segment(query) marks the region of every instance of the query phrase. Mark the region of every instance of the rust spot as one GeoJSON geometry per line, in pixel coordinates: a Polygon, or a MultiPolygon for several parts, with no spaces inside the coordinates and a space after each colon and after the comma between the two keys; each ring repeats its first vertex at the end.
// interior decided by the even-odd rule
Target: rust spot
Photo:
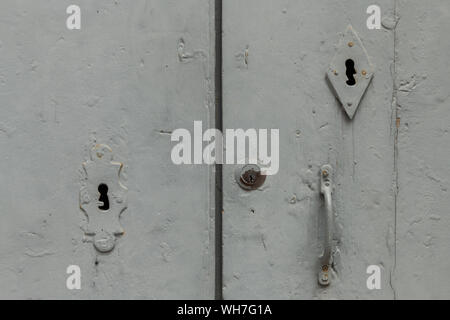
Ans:
{"type": "Polygon", "coordinates": [[[396,128],[399,128],[400,126],[400,118],[397,118],[396,121],[396,128]]]}

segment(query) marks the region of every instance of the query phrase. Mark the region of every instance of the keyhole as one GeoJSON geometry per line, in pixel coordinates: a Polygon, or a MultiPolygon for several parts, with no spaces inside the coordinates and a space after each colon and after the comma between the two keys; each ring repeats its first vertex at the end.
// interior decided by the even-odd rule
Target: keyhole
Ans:
{"type": "Polygon", "coordinates": [[[100,202],[104,203],[98,207],[99,209],[104,211],[109,210],[109,201],[107,193],[108,193],[108,186],[105,184],[100,184],[98,188],[99,194],[100,192],[99,202],[100,202]]]}
{"type": "Polygon", "coordinates": [[[346,74],[348,78],[347,82],[346,80],[347,85],[352,86],[354,86],[356,83],[356,79],[355,81],[354,75],[357,73],[355,69],[355,64],[353,60],[351,59],[349,59],[345,62],[346,66],[346,74]]]}

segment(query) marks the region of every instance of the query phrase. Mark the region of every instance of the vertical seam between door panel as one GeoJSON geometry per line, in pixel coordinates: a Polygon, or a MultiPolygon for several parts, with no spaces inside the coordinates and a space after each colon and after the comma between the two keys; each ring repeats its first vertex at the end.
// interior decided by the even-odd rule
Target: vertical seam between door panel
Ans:
{"type": "MultiPolygon", "coordinates": [[[[223,192],[222,164],[216,164],[215,167],[215,300],[223,300],[223,294],[222,290],[223,286],[223,252],[222,248],[223,244],[222,233],[223,192]]],[[[222,0],[215,0],[215,73],[214,77],[215,81],[215,127],[222,132],[223,127],[222,110],[222,99],[223,95],[222,88],[222,16],[222,0]]]]}

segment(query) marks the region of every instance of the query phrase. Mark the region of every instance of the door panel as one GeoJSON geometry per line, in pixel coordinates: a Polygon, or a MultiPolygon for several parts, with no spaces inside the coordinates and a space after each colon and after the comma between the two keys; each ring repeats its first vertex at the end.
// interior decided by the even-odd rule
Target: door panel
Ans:
{"type": "Polygon", "coordinates": [[[209,0],[191,0],[179,2],[155,1],[78,1],[82,14],[82,29],[70,31],[65,27],[67,2],[55,1],[19,1],[7,0],[0,3],[1,98],[0,147],[3,151],[0,171],[2,216],[0,250],[0,298],[214,298],[214,268],[213,219],[210,208],[211,169],[205,166],[174,166],[170,157],[170,132],[177,128],[191,128],[193,120],[202,120],[205,124],[214,118],[214,107],[212,67],[214,63],[211,36],[214,8],[209,0]],[[108,254],[99,254],[84,234],[88,218],[80,209],[79,194],[84,178],[82,163],[89,159],[89,151],[95,144],[106,144],[113,150],[115,160],[124,164],[120,180],[128,189],[128,208],[121,214],[120,223],[126,233],[117,239],[115,248],[108,254]],[[77,264],[81,269],[82,290],[69,291],[66,287],[66,267],[77,264]]]}
{"type": "Polygon", "coordinates": [[[395,278],[395,286],[398,299],[450,299],[450,288],[445,276],[450,267],[450,217],[448,211],[450,204],[448,194],[450,175],[448,160],[450,120],[449,105],[450,68],[448,62],[448,54],[450,50],[450,10],[448,1],[435,1],[430,5],[416,1],[399,1],[398,7],[399,21],[397,27],[398,39],[396,49],[397,61],[396,65],[397,75],[396,86],[397,90],[398,143],[398,180],[399,190],[397,210],[397,258],[395,278]]]}
{"type": "MultiPolygon", "coordinates": [[[[0,298],[51,299],[211,299],[223,290],[224,299],[362,299],[449,298],[450,292],[443,276],[449,268],[449,220],[447,212],[450,171],[447,167],[449,82],[447,57],[449,51],[450,13],[447,1],[437,0],[431,5],[418,0],[380,0],[382,29],[368,30],[366,11],[373,1],[237,0],[223,0],[223,113],[215,115],[215,82],[215,14],[214,1],[196,0],[77,1],[81,9],[81,30],[66,29],[67,4],[60,1],[3,0],[0,4],[0,158],[0,203],[2,207],[0,226],[0,298]],[[192,131],[194,121],[203,121],[203,129],[221,125],[214,120],[223,118],[223,129],[280,129],[280,169],[254,191],[243,190],[236,180],[237,165],[223,165],[223,198],[216,198],[213,166],[174,165],[171,159],[171,133],[180,127],[192,131]],[[374,68],[374,76],[353,119],[349,119],[325,75],[349,24],[357,32],[374,68]],[[330,286],[319,286],[320,255],[324,248],[326,207],[321,191],[321,167],[327,163],[332,167],[333,255],[330,286]],[[67,290],[67,268],[74,264],[81,268],[81,290],[67,290]],[[368,266],[381,267],[381,289],[368,290],[368,266]],[[215,230],[215,207],[223,202],[223,230],[215,230]],[[105,198],[98,182],[107,182],[106,200],[115,208],[96,211],[105,198]],[[223,237],[223,256],[214,249],[221,233],[223,237]],[[223,288],[214,287],[218,284],[223,266],[223,288]],[[108,169],[92,164],[105,160],[108,169]],[[109,253],[98,250],[109,245],[114,247],[109,253]],[[108,159],[109,149],[114,157],[112,165],[108,159]],[[111,222],[117,234],[111,236],[111,222]]],[[[362,72],[355,60],[356,72],[362,72]]]]}
{"type": "MultiPolygon", "coordinates": [[[[234,165],[224,166],[224,203],[223,226],[224,256],[224,297],[228,299],[381,298],[391,299],[395,296],[390,284],[394,261],[395,207],[394,164],[395,108],[392,103],[394,81],[392,70],[394,59],[394,31],[384,28],[380,30],[368,30],[366,25],[368,1],[286,1],[252,0],[246,1],[226,0],[223,8],[224,26],[223,60],[224,69],[223,128],[274,128],[280,130],[280,169],[277,175],[267,177],[265,184],[259,190],[250,192],[240,189],[234,179],[234,165]],[[353,120],[349,120],[328,85],[325,75],[335,53],[340,37],[350,23],[357,31],[375,68],[375,75],[353,120]],[[320,167],[328,162],[334,169],[335,192],[333,196],[335,215],[334,243],[335,247],[334,262],[335,276],[329,288],[321,288],[318,283],[319,259],[323,234],[323,200],[320,194],[320,167]],[[370,291],[366,285],[366,268],[372,264],[382,267],[382,289],[370,291]]],[[[394,16],[394,0],[385,0],[378,3],[386,14],[394,16]]]]}

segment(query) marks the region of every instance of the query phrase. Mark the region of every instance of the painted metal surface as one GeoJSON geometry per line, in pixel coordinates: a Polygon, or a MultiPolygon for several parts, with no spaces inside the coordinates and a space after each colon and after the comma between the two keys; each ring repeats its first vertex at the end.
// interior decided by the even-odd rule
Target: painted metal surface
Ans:
{"type": "Polygon", "coordinates": [[[209,299],[222,290],[225,299],[395,299],[418,298],[449,299],[450,289],[445,277],[450,267],[449,169],[450,123],[449,101],[450,7],[447,0],[435,0],[432,4],[418,0],[377,0],[382,10],[382,29],[366,28],[367,10],[373,1],[223,0],[223,128],[280,128],[280,172],[274,176],[262,177],[256,166],[223,165],[223,198],[216,202],[213,166],[174,166],[170,158],[170,134],[175,128],[191,128],[195,119],[214,127],[214,4],[210,0],[155,1],[77,1],[82,9],[82,28],[78,31],[65,29],[66,3],[56,0],[0,1],[0,168],[0,298],[139,299],[209,299]],[[223,200],[223,257],[216,256],[214,213],[223,200]],[[67,266],[80,265],[82,290],[66,289],[67,266]],[[372,291],[366,286],[368,266],[381,267],[381,289],[372,291]],[[114,154],[101,169],[85,169],[96,166],[96,146],[114,154]],[[323,163],[330,163],[333,190],[324,190],[323,163]],[[215,288],[215,262],[223,262],[223,288],[215,288]],[[356,86],[347,83],[353,76],[356,86]]]}
{"type": "MultiPolygon", "coordinates": [[[[390,283],[394,265],[395,234],[394,153],[395,122],[392,117],[394,30],[368,30],[366,26],[368,1],[312,1],[228,0],[224,2],[224,77],[223,120],[225,128],[280,128],[280,170],[277,175],[268,177],[262,187],[255,191],[245,192],[235,183],[233,166],[224,166],[224,204],[223,223],[224,259],[223,291],[225,299],[309,299],[340,299],[350,298],[367,299],[394,299],[394,291],[390,283]],[[352,122],[331,91],[325,75],[337,49],[338,40],[350,23],[357,31],[374,67],[374,76],[352,122]],[[327,162],[334,168],[335,207],[333,271],[337,274],[330,285],[324,288],[319,285],[317,277],[320,266],[319,256],[323,251],[324,221],[319,213],[325,208],[320,191],[320,167],[327,162]],[[382,269],[381,290],[367,290],[368,265],[380,265],[382,269]]],[[[394,16],[395,0],[378,1],[386,19],[394,16]]]]}
{"type": "MultiPolygon", "coordinates": [[[[377,1],[382,10],[381,30],[366,29],[366,11],[372,1],[324,1],[313,3],[309,1],[230,1],[225,2],[224,119],[225,126],[280,128],[280,173],[267,179],[265,186],[255,193],[244,193],[232,183],[230,168],[224,170],[224,292],[225,298],[302,298],[325,299],[332,298],[381,299],[449,299],[450,287],[444,277],[450,267],[448,197],[450,174],[448,163],[449,129],[449,67],[448,60],[450,23],[448,1],[436,1],[431,5],[420,1],[394,0],[377,1]],[[374,75],[357,112],[345,110],[353,121],[338,107],[341,101],[345,104],[344,92],[335,100],[321,76],[335,50],[337,31],[350,24],[357,30],[373,69],[367,68],[366,76],[374,75]],[[324,222],[317,214],[320,208],[319,164],[329,162],[335,169],[335,208],[333,264],[330,271],[336,276],[328,287],[320,288],[316,282],[317,256],[322,250],[324,222]],[[381,289],[372,291],[365,284],[374,265],[381,269],[381,289]]],[[[340,67],[353,47],[344,42],[344,53],[338,51],[340,67]]],[[[328,77],[338,77],[327,69],[328,77]]],[[[355,66],[355,72],[362,72],[355,66]]]]}
{"type": "Polygon", "coordinates": [[[450,5],[448,1],[442,0],[434,1],[428,4],[417,0],[410,1],[400,0],[398,4],[398,14],[396,56],[396,80],[395,109],[397,121],[397,174],[396,179],[398,188],[396,214],[397,225],[396,268],[394,286],[398,299],[450,299],[450,285],[446,275],[450,269],[450,198],[448,194],[450,187],[450,168],[449,164],[450,136],[450,67],[448,60],[450,49],[450,5]]]}
{"type": "Polygon", "coordinates": [[[207,0],[165,1],[105,1],[76,1],[81,8],[81,30],[67,30],[66,25],[66,1],[5,0],[0,2],[0,144],[1,154],[0,179],[4,182],[0,188],[1,217],[0,230],[0,298],[141,299],[205,299],[214,297],[214,213],[211,208],[211,168],[207,166],[175,166],[170,159],[170,132],[177,128],[191,128],[194,120],[202,120],[205,126],[214,118],[214,90],[213,83],[214,49],[212,40],[214,21],[213,4],[207,0]],[[79,192],[84,180],[82,162],[90,159],[90,149],[97,144],[106,144],[114,151],[114,161],[124,163],[120,181],[128,188],[128,206],[118,221],[125,233],[115,241],[115,249],[106,254],[100,253],[83,237],[88,218],[79,207],[79,192]],[[68,265],[78,265],[81,270],[81,290],[67,290],[66,285],[68,265]]]}

